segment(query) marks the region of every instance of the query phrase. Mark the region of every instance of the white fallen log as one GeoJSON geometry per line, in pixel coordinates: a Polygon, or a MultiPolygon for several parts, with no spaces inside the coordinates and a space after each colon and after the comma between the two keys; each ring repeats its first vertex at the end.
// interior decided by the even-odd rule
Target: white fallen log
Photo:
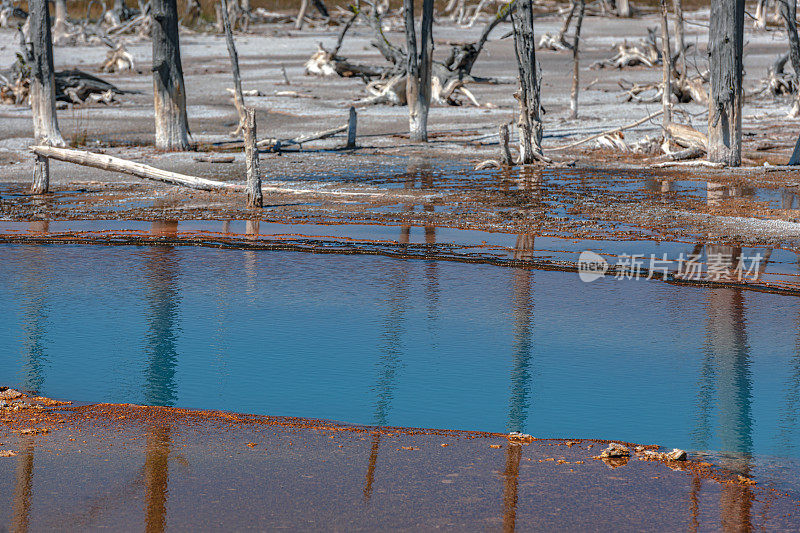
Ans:
{"type": "Polygon", "coordinates": [[[133,162],[105,154],[98,154],[80,150],[53,147],[41,145],[29,147],[34,154],[48,158],[109,171],[123,173],[146,179],[202,190],[222,190],[243,191],[245,187],[241,184],[222,182],[190,176],[160,169],[151,166],[133,162]]]}

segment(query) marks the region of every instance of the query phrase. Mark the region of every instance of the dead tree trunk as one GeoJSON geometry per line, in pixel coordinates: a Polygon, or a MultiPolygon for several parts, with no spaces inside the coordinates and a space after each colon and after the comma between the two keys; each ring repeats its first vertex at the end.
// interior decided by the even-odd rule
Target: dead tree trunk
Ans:
{"type": "Polygon", "coordinates": [[[581,29],[585,11],[585,0],[579,0],[578,13],[576,21],[575,32],[572,49],[573,57],[573,77],[571,90],[570,107],[570,119],[576,119],[578,114],[579,73],[579,45],[581,29]]]}
{"type": "Polygon", "coordinates": [[[245,156],[247,180],[246,187],[248,207],[257,207],[259,208],[263,206],[258,148],[256,143],[257,133],[255,110],[251,108],[245,110],[245,118],[243,123],[245,156]]]}
{"type": "Polygon", "coordinates": [[[428,142],[427,121],[431,95],[431,77],[433,44],[432,33],[434,0],[423,0],[423,8],[420,35],[419,56],[417,52],[417,45],[414,16],[414,0],[404,0],[404,12],[407,47],[406,92],[409,111],[409,122],[410,140],[418,142],[428,142]]]}
{"type": "Polygon", "coordinates": [[[795,117],[800,115],[800,40],[798,33],[796,19],[796,0],[777,0],[780,2],[781,12],[788,38],[789,44],[789,53],[794,73],[794,92],[795,98],[789,115],[795,117]]]}
{"type": "Polygon", "coordinates": [[[189,148],[188,131],[188,121],[186,109],[186,96],[179,45],[177,5],[175,0],[152,0],[152,15],[153,65],[156,148],[164,150],[185,150],[189,148]]]}
{"type": "Polygon", "coordinates": [[[680,61],[680,67],[679,72],[682,80],[687,75],[685,55],[685,43],[684,20],[682,5],[682,0],[673,0],[673,7],[675,16],[674,31],[676,42],[675,49],[676,53],[675,58],[680,61]]]}
{"type": "Polygon", "coordinates": [[[661,14],[662,46],[661,50],[662,60],[662,102],[663,116],[662,114],[665,143],[669,143],[670,139],[669,127],[671,123],[671,101],[672,91],[671,76],[672,72],[671,49],[669,35],[669,26],[667,0],[660,0],[661,14]]]}
{"type": "Polygon", "coordinates": [[[227,0],[221,0],[221,12],[226,38],[227,47],[230,58],[234,87],[234,99],[235,105],[239,118],[238,126],[232,135],[238,136],[241,132],[247,116],[244,105],[241,81],[238,59],[238,55],[233,38],[231,26],[229,21],[227,0]]]}
{"type": "Polygon", "coordinates": [[[541,111],[540,92],[541,76],[535,54],[535,40],[533,22],[533,9],[532,0],[520,0],[512,14],[515,48],[519,73],[519,91],[517,97],[519,101],[520,110],[518,122],[520,160],[520,164],[529,164],[541,159],[541,142],[543,131],[540,115],[541,111]]]}
{"type": "Polygon", "coordinates": [[[732,166],[739,166],[741,162],[742,117],[741,113],[743,96],[742,89],[743,68],[742,64],[743,48],[744,0],[714,0],[711,5],[709,41],[710,69],[711,81],[709,105],[708,148],[708,160],[732,166]]]}
{"type": "Polygon", "coordinates": [[[58,126],[55,102],[55,86],[52,41],[50,26],[50,19],[47,0],[30,0],[29,7],[31,54],[30,97],[33,119],[34,134],[38,143],[54,146],[64,146],[65,144],[58,126]]]}
{"type": "Polygon", "coordinates": [[[620,17],[625,18],[630,18],[633,14],[633,10],[629,0],[616,0],[617,15],[620,17]]]}
{"type": "Polygon", "coordinates": [[[295,30],[299,30],[303,28],[304,20],[307,14],[309,6],[309,0],[302,0],[300,8],[295,23],[295,30]]]}
{"type": "Polygon", "coordinates": [[[68,21],[68,17],[66,0],[55,0],[55,19],[53,29],[54,34],[59,30],[63,31],[66,29],[66,25],[68,21]]]}

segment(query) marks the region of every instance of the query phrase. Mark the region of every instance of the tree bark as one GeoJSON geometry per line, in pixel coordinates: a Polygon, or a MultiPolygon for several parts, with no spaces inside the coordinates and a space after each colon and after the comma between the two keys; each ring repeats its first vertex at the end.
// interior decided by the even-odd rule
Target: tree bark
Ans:
{"type": "Polygon", "coordinates": [[[579,72],[579,46],[581,29],[585,11],[585,0],[579,0],[578,13],[576,21],[575,32],[572,49],[573,59],[573,77],[571,90],[570,107],[570,119],[576,119],[578,115],[579,72]]]}
{"type": "Polygon", "coordinates": [[[58,127],[55,102],[55,88],[53,58],[52,41],[47,0],[30,0],[29,6],[30,10],[30,39],[32,47],[30,86],[30,97],[33,119],[34,134],[38,143],[64,147],[65,143],[58,127]]]}
{"type": "Polygon", "coordinates": [[[229,190],[240,191],[244,188],[240,183],[222,182],[185,175],[160,169],[146,165],[103,154],[99,154],[78,150],[41,145],[30,147],[31,151],[38,156],[105,170],[130,174],[142,178],[203,190],[229,190]]]}
{"type": "Polygon", "coordinates": [[[247,118],[247,112],[245,112],[240,73],[238,59],[238,55],[233,38],[232,31],[228,15],[228,7],[227,0],[221,0],[221,12],[226,38],[227,47],[231,63],[231,67],[234,85],[234,99],[235,105],[239,118],[238,126],[233,134],[235,136],[239,135],[247,118]]]}
{"type": "Polygon", "coordinates": [[[189,148],[185,87],[182,68],[178,32],[178,20],[176,0],[152,0],[152,11],[153,67],[156,148],[164,150],[185,150],[189,148]]]}
{"type": "Polygon", "coordinates": [[[257,207],[259,208],[263,206],[259,159],[259,154],[256,142],[257,136],[257,130],[255,114],[255,109],[245,109],[245,118],[243,123],[244,137],[244,144],[247,180],[246,186],[247,200],[248,207],[257,207]]]}
{"type": "Polygon", "coordinates": [[[685,43],[684,20],[682,5],[682,0],[673,0],[673,7],[675,16],[674,31],[676,42],[675,46],[676,56],[675,54],[676,59],[680,61],[680,69],[678,69],[681,79],[685,78],[687,74],[685,55],[685,43]]]}
{"type": "Polygon", "coordinates": [[[533,22],[533,9],[532,0],[520,0],[512,14],[515,48],[519,73],[519,90],[518,97],[520,108],[518,123],[519,138],[520,163],[525,164],[532,163],[541,157],[542,123],[540,117],[541,111],[540,92],[541,76],[535,56],[535,40],[533,22]]]}
{"type": "Polygon", "coordinates": [[[301,5],[295,23],[295,30],[301,30],[303,26],[305,18],[307,14],[309,6],[309,0],[301,0],[301,5]]]}
{"type": "Polygon", "coordinates": [[[632,17],[633,12],[632,7],[629,0],[617,0],[616,4],[617,8],[617,16],[624,18],[628,18],[632,17]]]}
{"type": "Polygon", "coordinates": [[[355,107],[351,106],[349,110],[349,117],[347,133],[347,140],[346,149],[352,149],[356,148],[357,130],[357,113],[355,107]]]}
{"type": "Polygon", "coordinates": [[[47,157],[36,155],[35,158],[34,177],[30,192],[33,194],[43,194],[49,192],[49,161],[47,157]]]}
{"type": "Polygon", "coordinates": [[[744,0],[714,0],[711,5],[709,43],[711,84],[709,101],[708,160],[731,166],[739,166],[741,162],[742,117],[741,113],[743,96],[742,87],[743,68],[742,64],[744,19],[744,0]]]}
{"type": "Polygon", "coordinates": [[[66,0],[55,0],[55,18],[53,30],[55,32],[56,27],[65,27],[68,20],[68,16],[66,0]]]}
{"type": "Polygon", "coordinates": [[[410,140],[418,142],[428,142],[427,121],[431,95],[431,80],[433,41],[432,36],[433,10],[434,4],[433,0],[423,0],[423,8],[420,35],[420,52],[418,57],[415,26],[414,21],[414,0],[404,0],[404,15],[406,27],[407,52],[406,91],[409,110],[409,122],[410,140]]]}
{"type": "Polygon", "coordinates": [[[663,113],[662,117],[665,142],[669,143],[670,139],[669,127],[671,123],[671,102],[672,90],[671,77],[672,71],[671,50],[669,34],[669,26],[667,0],[660,0],[661,14],[662,45],[661,49],[662,61],[662,105],[663,113]]]}
{"type": "Polygon", "coordinates": [[[794,73],[794,85],[795,101],[793,105],[793,115],[800,107],[800,39],[798,36],[798,32],[796,20],[796,0],[776,0],[780,2],[781,14],[783,19],[789,43],[789,53],[794,73]]]}

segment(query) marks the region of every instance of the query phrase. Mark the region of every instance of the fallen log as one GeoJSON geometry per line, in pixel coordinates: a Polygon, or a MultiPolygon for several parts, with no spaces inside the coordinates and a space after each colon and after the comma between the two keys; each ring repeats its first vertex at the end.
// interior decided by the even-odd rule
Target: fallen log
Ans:
{"type": "Polygon", "coordinates": [[[133,175],[137,177],[202,190],[222,190],[243,191],[245,187],[241,184],[222,182],[195,177],[155,168],[151,166],[133,162],[105,154],[99,154],[78,150],[38,145],[29,147],[31,151],[38,156],[105,170],[133,175]]]}

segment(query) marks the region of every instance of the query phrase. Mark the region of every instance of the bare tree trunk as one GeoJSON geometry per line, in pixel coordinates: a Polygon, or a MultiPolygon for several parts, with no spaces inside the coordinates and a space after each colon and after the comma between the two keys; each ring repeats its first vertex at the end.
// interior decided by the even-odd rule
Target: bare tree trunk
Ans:
{"type": "Polygon", "coordinates": [[[781,15],[783,19],[789,42],[789,53],[794,73],[794,100],[790,116],[797,116],[800,111],[800,38],[798,38],[798,33],[796,19],[796,0],[778,0],[781,7],[781,15]]]}
{"type": "Polygon", "coordinates": [[[512,155],[510,150],[509,143],[509,129],[508,124],[502,124],[499,128],[499,132],[501,151],[501,161],[503,165],[510,166],[514,164],[512,155]]]}
{"type": "Polygon", "coordinates": [[[238,136],[241,132],[247,116],[244,106],[240,73],[237,52],[233,38],[230,22],[228,16],[228,9],[227,0],[221,0],[221,12],[226,38],[227,47],[230,58],[234,85],[234,99],[235,105],[239,118],[238,126],[232,135],[238,136]]]}
{"type": "Polygon", "coordinates": [[[682,5],[682,0],[673,0],[673,7],[675,16],[674,31],[676,42],[675,47],[676,53],[676,57],[680,62],[680,67],[679,72],[682,79],[686,77],[685,43],[684,20],[682,5]]]}
{"type": "Polygon", "coordinates": [[[585,0],[579,0],[578,15],[576,22],[572,51],[573,55],[573,76],[570,103],[570,119],[576,119],[578,115],[579,72],[579,46],[581,29],[585,11],[585,0]]]}
{"type": "Polygon", "coordinates": [[[153,66],[156,148],[164,150],[185,150],[189,148],[185,85],[183,76],[179,44],[177,7],[176,0],[153,0],[151,5],[153,22],[151,33],[153,41],[153,66]]]}
{"type": "Polygon", "coordinates": [[[662,21],[661,20],[662,42],[661,52],[662,58],[662,102],[663,116],[662,114],[665,143],[669,143],[670,139],[669,127],[671,123],[671,100],[672,92],[671,75],[672,71],[671,50],[669,35],[669,26],[667,0],[660,0],[661,13],[662,21]]]}
{"type": "Polygon", "coordinates": [[[247,180],[246,187],[248,207],[263,207],[258,147],[256,146],[257,130],[255,114],[255,109],[245,109],[245,118],[243,122],[245,156],[247,180]]]}
{"type": "Polygon", "coordinates": [[[540,117],[541,108],[540,95],[541,76],[535,54],[535,40],[533,22],[533,9],[532,0],[520,0],[512,14],[512,19],[514,31],[514,41],[519,73],[519,81],[520,85],[518,97],[520,108],[518,123],[519,136],[520,164],[531,164],[541,157],[542,123],[540,117]]]}
{"type": "Polygon", "coordinates": [[[34,134],[38,143],[56,146],[66,145],[58,127],[55,102],[55,87],[52,42],[49,14],[47,0],[30,0],[29,4],[30,36],[32,55],[31,59],[30,92],[30,97],[33,119],[34,134]]]}
{"type": "Polygon", "coordinates": [[[55,32],[56,28],[65,27],[68,20],[68,16],[66,0],[55,0],[55,18],[53,30],[55,32]]]}
{"type": "Polygon", "coordinates": [[[357,130],[357,113],[355,107],[351,106],[349,110],[349,116],[347,132],[347,138],[346,149],[352,149],[356,148],[357,130]]]}
{"type": "Polygon", "coordinates": [[[709,46],[711,83],[709,103],[708,160],[732,166],[739,166],[741,162],[741,141],[742,135],[741,122],[743,65],[742,67],[744,12],[744,0],[716,0],[711,3],[709,46]]]}
{"type": "Polygon", "coordinates": [[[409,120],[410,140],[418,142],[427,142],[428,138],[427,129],[427,121],[430,104],[433,42],[432,36],[433,10],[434,4],[433,0],[423,0],[423,9],[420,36],[420,52],[418,58],[417,51],[416,33],[414,22],[414,0],[404,0],[404,15],[406,27],[407,53],[407,73],[406,91],[409,110],[409,120]]]}
{"type": "Polygon", "coordinates": [[[43,194],[49,192],[49,158],[37,155],[35,156],[34,177],[30,192],[33,194],[43,194]]]}
{"type": "Polygon", "coordinates": [[[630,4],[629,0],[616,0],[617,12],[617,16],[624,18],[628,18],[632,17],[633,13],[632,7],[630,4]]]}
{"type": "Polygon", "coordinates": [[[297,18],[295,22],[295,30],[301,30],[304,23],[304,20],[307,14],[309,6],[309,0],[302,0],[301,3],[300,9],[298,13],[297,18]]]}

